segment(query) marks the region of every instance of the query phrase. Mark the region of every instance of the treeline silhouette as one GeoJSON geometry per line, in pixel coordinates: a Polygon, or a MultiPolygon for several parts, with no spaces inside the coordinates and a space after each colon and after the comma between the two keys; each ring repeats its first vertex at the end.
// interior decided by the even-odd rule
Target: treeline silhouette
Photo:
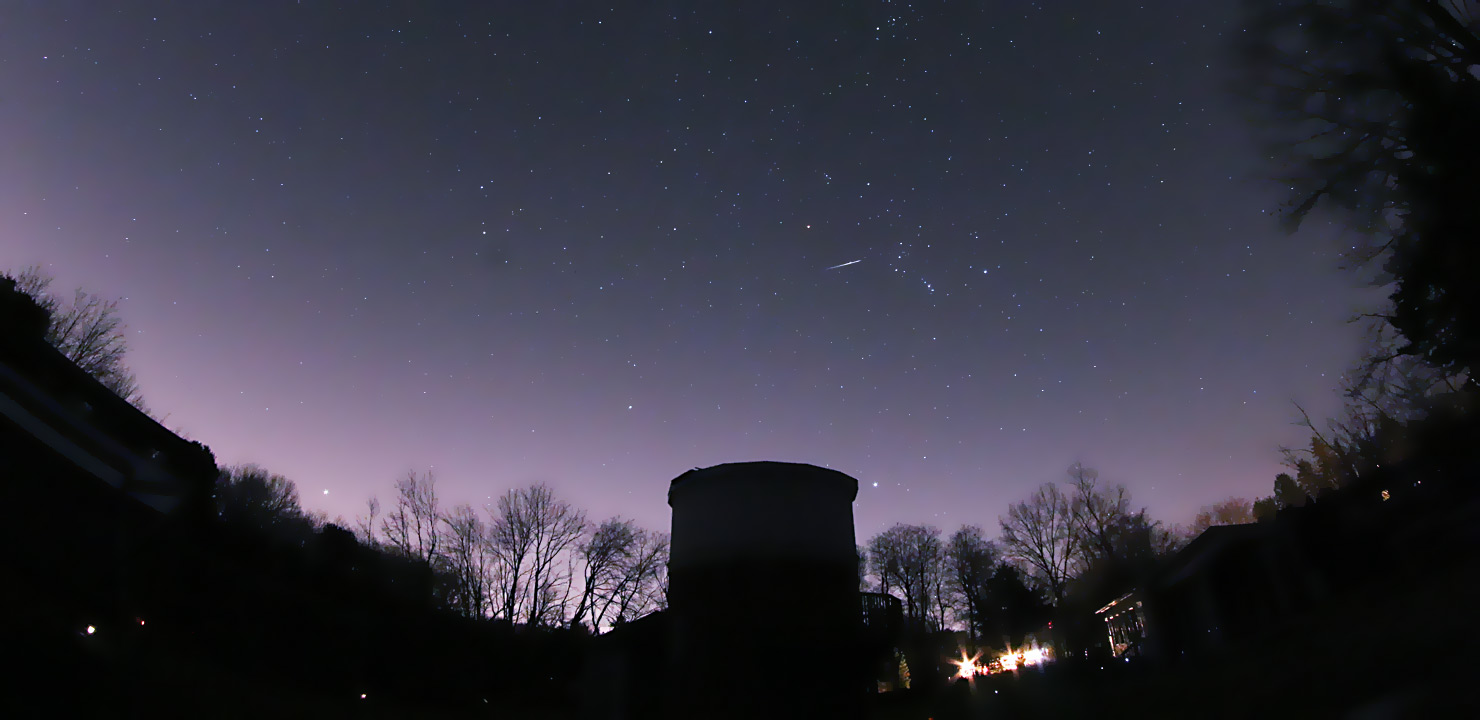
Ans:
{"type": "MultiPolygon", "coordinates": [[[[1480,629],[1467,605],[1477,592],[1480,449],[1479,205],[1471,199],[1480,171],[1480,26],[1469,4],[1386,0],[1250,0],[1251,18],[1238,43],[1242,88],[1289,196],[1284,215],[1293,225],[1327,209],[1360,239],[1345,259],[1389,291],[1385,306],[1370,313],[1372,347],[1347,377],[1344,409],[1323,423],[1299,411],[1310,442],[1283,451],[1290,471],[1276,476],[1267,498],[1230,498],[1202,509],[1190,529],[1163,526],[1083,465],[1008,507],[993,541],[976,525],[946,535],[932,526],[895,525],[859,548],[859,586],[899,597],[913,638],[956,628],[981,646],[1017,646],[1041,631],[1051,636],[1061,664],[965,699],[945,697],[934,717],[975,710],[1053,716],[1151,716],[1328,715],[1392,692],[1422,694],[1406,711],[1461,716],[1431,697],[1462,698],[1475,662],[1467,643],[1480,629]],[[1105,663],[1113,651],[1099,610],[1134,592],[1148,615],[1144,662],[1105,663]]],[[[118,488],[75,469],[56,447],[11,423],[0,440],[9,597],[8,650],[27,659],[4,702],[49,714],[113,715],[121,708],[163,708],[198,716],[373,713],[430,715],[491,709],[556,714],[573,707],[589,636],[663,607],[665,537],[616,518],[598,524],[539,485],[506,493],[492,508],[440,507],[431,476],[407,475],[387,509],[373,499],[357,522],[328,523],[300,507],[293,484],[254,467],[218,469],[207,447],[183,441],[143,415],[115,305],[80,291],[67,303],[46,293],[50,281],[32,268],[0,282],[0,332],[6,366],[57,403],[32,402],[34,413],[85,415],[109,437],[71,439],[99,457],[157,453],[184,490],[154,490],[130,476],[118,488]],[[167,497],[164,511],[139,497],[167,497]]],[[[941,646],[904,638],[911,674],[920,684],[944,683],[941,646]]]]}
{"type": "MultiPolygon", "coordinates": [[[[1278,181],[1290,192],[1281,215],[1292,231],[1315,212],[1335,219],[1346,229],[1344,262],[1387,291],[1386,304],[1357,316],[1367,324],[1372,346],[1344,378],[1345,408],[1323,423],[1296,407],[1312,437],[1302,447],[1283,449],[1289,470],[1275,477],[1267,498],[1229,498],[1204,508],[1180,539],[1187,547],[1168,555],[1176,543],[1116,543],[1114,529],[1127,516],[1115,492],[1084,496],[1077,472],[1071,491],[1046,487],[1005,515],[999,547],[1030,575],[1032,589],[1053,606],[1056,640],[1066,656],[1089,654],[1105,629],[1092,618],[1098,606],[1134,590],[1159,634],[1163,662],[1152,675],[1124,678],[1121,664],[1101,665],[1070,695],[1054,680],[1006,711],[1068,716],[1246,716],[1254,712],[1309,715],[1344,714],[1356,699],[1392,714],[1446,713],[1474,697],[1464,689],[1476,662],[1464,641],[1480,630],[1465,604],[1477,592],[1477,478],[1480,474],[1480,300],[1473,274],[1480,263],[1480,207],[1471,198],[1480,178],[1480,72],[1480,17],[1473,3],[1405,0],[1248,0],[1244,30],[1233,35],[1236,82],[1278,181]]],[[[966,593],[932,577],[929,564],[948,565],[929,527],[895,534],[913,539],[910,557],[928,558],[901,594],[924,599],[920,587],[952,601],[933,611],[917,602],[916,615],[937,625],[980,612],[966,593]]]]}
{"type": "MultiPolygon", "coordinates": [[[[239,509],[223,502],[216,513],[165,517],[142,508],[132,508],[96,488],[85,494],[64,488],[43,488],[24,500],[52,500],[60,490],[77,525],[58,532],[54,518],[39,514],[8,525],[8,535],[46,538],[47,548],[31,551],[12,543],[20,571],[9,573],[27,623],[20,644],[44,671],[44,688],[56,677],[76,677],[80,695],[11,696],[11,700],[32,700],[36,709],[89,712],[150,708],[217,716],[258,716],[304,705],[339,715],[358,705],[419,714],[494,709],[503,713],[570,706],[588,632],[581,626],[527,626],[496,619],[469,617],[445,601],[446,576],[424,561],[363,544],[347,529],[304,519],[266,527],[242,521],[239,509]]],[[[26,467],[25,452],[6,441],[6,478],[46,477],[47,467],[26,467]]]]}
{"type": "MultiPolygon", "coordinates": [[[[218,469],[208,449],[168,432],[60,352],[51,339],[47,309],[16,289],[5,289],[5,362],[63,400],[83,398],[100,425],[125,444],[164,453],[173,474],[191,481],[175,510],[164,513],[127,500],[100,484],[57,478],[57,458],[34,438],[9,429],[1,453],[9,503],[22,508],[65,507],[74,521],[60,532],[53,514],[24,512],[6,525],[22,628],[13,635],[36,661],[19,678],[79,677],[81,692],[10,698],[50,709],[167,708],[212,715],[258,715],[290,705],[339,714],[352,706],[389,712],[573,712],[587,670],[582,664],[591,636],[641,617],[665,605],[667,537],[616,517],[596,524],[544,485],[510,490],[480,513],[466,504],[443,508],[432,475],[410,473],[395,482],[388,508],[372,497],[352,526],[303,509],[294,482],[253,465],[218,469]]],[[[1344,413],[1320,427],[1302,414],[1312,436],[1308,448],[1284,450],[1291,472],[1276,477],[1273,495],[1253,503],[1233,498],[1203,509],[1191,528],[1167,527],[1132,505],[1129,491],[1077,463],[1065,484],[1047,483],[1000,517],[998,539],[969,524],[945,537],[934,527],[898,524],[858,548],[860,589],[899,596],[908,622],[900,645],[917,688],[941,685],[951,671],[934,633],[958,628],[977,648],[1018,648],[1031,638],[1051,642],[1063,660],[1103,662],[1111,651],[1095,608],[1128,592],[1153,587],[1192,552],[1209,527],[1269,525],[1272,545],[1290,557],[1284,577],[1221,569],[1215,582],[1229,601],[1261,606],[1299,581],[1320,586],[1283,612],[1239,615],[1222,658],[1249,656],[1273,634],[1317,618],[1346,618],[1375,604],[1401,605],[1430,587],[1473,587],[1452,578],[1473,564],[1478,436],[1475,385],[1404,358],[1388,358],[1351,377],[1344,413]]],[[[1178,613],[1176,598],[1162,595],[1150,608],[1164,620],[1178,613]]],[[[1167,631],[1162,650],[1197,647],[1167,631]]],[[[1112,676],[1126,688],[1148,680],[1118,672],[1112,676]]],[[[1307,686],[1309,698],[1331,693],[1329,682],[1307,686]]],[[[1208,679],[1182,675],[1186,687],[1208,687],[1208,679]]],[[[1178,694],[1157,684],[1164,702],[1178,694]]]]}
{"type": "Polygon", "coordinates": [[[1123,487],[1101,485],[1090,470],[1076,464],[1067,490],[1050,484],[1010,507],[995,541],[968,524],[945,538],[931,526],[898,525],[874,536],[860,552],[861,586],[900,597],[912,622],[901,642],[912,675],[915,709],[936,717],[1032,714],[1038,717],[1244,717],[1262,710],[1302,716],[1321,716],[1389,706],[1402,715],[1464,716],[1480,708],[1466,678],[1480,665],[1465,641],[1480,630],[1467,605],[1480,589],[1480,451],[1480,397],[1462,384],[1439,384],[1420,396],[1394,394],[1352,404],[1373,422],[1362,425],[1350,413],[1329,423],[1354,433],[1312,429],[1314,449],[1288,452],[1291,471],[1275,481],[1274,510],[1255,518],[1252,502],[1231,500],[1206,507],[1192,528],[1164,528],[1131,506],[1123,487]],[[1036,672],[980,679],[973,692],[946,692],[953,658],[1021,649],[1030,637],[1052,647],[1055,663],[1036,672]],[[1136,605],[1143,620],[1117,638],[1104,611],[1118,600],[1136,605]]]}
{"type": "MultiPolygon", "coordinates": [[[[434,475],[411,472],[395,482],[395,501],[385,509],[375,496],[368,500],[366,513],[355,520],[357,538],[367,546],[424,564],[432,573],[434,602],[440,607],[474,619],[494,619],[529,627],[580,627],[593,633],[634,620],[666,605],[668,534],[639,528],[632,521],[614,517],[595,523],[588,521],[586,513],[558,497],[544,484],[508,490],[479,512],[465,502],[445,510],[437,496],[434,475]]],[[[278,480],[279,487],[291,488],[291,482],[278,480]]]]}
{"type": "MultiPolygon", "coordinates": [[[[2,704],[22,715],[111,715],[148,709],[198,717],[374,713],[546,712],[570,706],[589,634],[649,611],[662,602],[667,538],[616,518],[596,525],[541,486],[512,493],[495,508],[487,526],[464,505],[445,513],[437,504],[430,476],[399,483],[397,504],[364,537],[301,507],[294,483],[254,466],[218,468],[209,449],[163,428],[91,368],[80,366],[56,339],[54,305],[34,300],[10,277],[0,279],[0,358],[9,405],[0,436],[0,487],[14,514],[2,527],[7,549],[8,655],[26,658],[2,704]],[[582,568],[591,581],[574,594],[582,568]]],[[[125,372],[118,352],[107,372],[125,372]]]]}

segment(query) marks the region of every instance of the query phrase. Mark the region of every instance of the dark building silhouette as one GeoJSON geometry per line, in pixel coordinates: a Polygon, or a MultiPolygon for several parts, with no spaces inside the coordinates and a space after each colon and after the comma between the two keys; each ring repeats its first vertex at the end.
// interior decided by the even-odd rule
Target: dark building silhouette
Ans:
{"type": "Polygon", "coordinates": [[[1148,591],[1150,640],[1152,652],[1169,659],[1219,650],[1229,643],[1255,638],[1285,623],[1325,593],[1317,573],[1289,539],[1283,525],[1260,523],[1210,527],[1168,562],[1148,591]]]}
{"type": "Polygon", "coordinates": [[[672,714],[676,717],[736,718],[855,717],[861,714],[864,682],[860,665],[861,619],[852,505],[857,493],[857,480],[840,472],[804,464],[753,462],[721,465],[687,472],[671,482],[668,501],[673,510],[669,610],[672,669],[672,714]]]}
{"type": "Polygon", "coordinates": [[[1064,623],[1087,621],[1069,650],[1095,658],[1142,657],[1151,660],[1173,662],[1221,651],[1229,645],[1256,638],[1290,622],[1327,592],[1315,567],[1298,547],[1283,524],[1261,523],[1210,527],[1132,585],[1109,586],[1102,595],[1084,598],[1099,605],[1091,620],[1074,616],[1057,618],[1064,623]]]}
{"type": "Polygon", "coordinates": [[[899,628],[899,601],[859,592],[852,509],[858,482],[844,473],[803,464],[750,461],[688,471],[671,482],[668,501],[673,509],[668,608],[596,638],[585,665],[586,716],[596,718],[854,718],[862,716],[866,694],[877,689],[884,658],[892,656],[899,628]]]}
{"type": "Polygon", "coordinates": [[[1376,474],[1299,506],[1285,509],[1272,521],[1210,527],[1121,596],[1101,598],[1099,638],[1114,656],[1143,655],[1151,659],[1174,661],[1215,654],[1301,625],[1350,593],[1401,595],[1405,588],[1380,581],[1394,567],[1448,556],[1434,547],[1473,547],[1473,540],[1433,540],[1430,536],[1450,528],[1466,528],[1480,506],[1476,499],[1425,486],[1416,474],[1376,474]]]}
{"type": "MultiPolygon", "coordinates": [[[[52,715],[87,706],[94,699],[116,702],[127,685],[106,670],[138,640],[159,589],[153,579],[172,563],[170,529],[207,520],[211,487],[217,473],[213,457],[205,446],[181,439],[71,362],[44,339],[50,318],[29,296],[16,290],[13,281],[0,278],[0,503],[8,510],[0,534],[5,559],[0,568],[0,584],[5,587],[8,627],[3,644],[26,664],[9,678],[19,691],[50,687],[56,678],[88,678],[72,684],[68,695],[47,697],[52,715]]],[[[14,692],[3,701],[24,704],[27,692],[14,692]]]]}
{"type": "Polygon", "coordinates": [[[0,406],[10,472],[54,472],[70,484],[81,484],[96,489],[99,482],[118,492],[110,497],[120,500],[125,496],[159,513],[206,509],[217,469],[208,447],[180,438],[81,369],[45,341],[47,316],[28,296],[15,290],[13,281],[0,278],[0,406]]]}
{"type": "Polygon", "coordinates": [[[622,625],[594,639],[584,663],[583,693],[584,717],[593,720],[620,720],[662,717],[668,690],[667,675],[669,664],[669,613],[659,611],[622,625]]]}
{"type": "Polygon", "coordinates": [[[213,457],[205,446],[181,439],[87,374],[44,340],[48,316],[10,280],[0,280],[0,499],[9,510],[0,537],[7,539],[7,579],[34,613],[30,618],[38,626],[97,623],[133,617],[139,565],[158,562],[157,553],[147,550],[168,524],[208,518],[211,487],[217,473],[213,457]]]}

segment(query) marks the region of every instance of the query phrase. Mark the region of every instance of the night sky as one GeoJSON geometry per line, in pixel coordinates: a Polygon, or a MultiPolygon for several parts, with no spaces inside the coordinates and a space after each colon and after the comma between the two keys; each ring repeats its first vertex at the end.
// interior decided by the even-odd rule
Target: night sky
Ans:
{"type": "Polygon", "coordinates": [[[993,535],[1004,508],[1082,460],[1169,523],[1229,494],[1268,494],[1282,443],[1302,443],[1290,399],[1330,414],[1338,375],[1357,355],[1359,330],[1345,322],[1361,298],[1358,278],[1340,269],[1333,232],[1281,233],[1271,213],[1279,201],[1226,84],[1237,3],[967,2],[339,3],[249,2],[9,2],[0,11],[0,268],[42,264],[63,292],[75,286],[119,298],[144,399],[167,425],[211,446],[221,464],[255,461],[297,482],[306,506],[350,518],[406,471],[433,469],[444,502],[473,502],[539,480],[598,517],[619,514],[667,529],[666,483],[691,467],[758,458],[809,462],[846,471],[862,481],[855,515],[861,539],[894,522],[982,523],[993,535]]]}

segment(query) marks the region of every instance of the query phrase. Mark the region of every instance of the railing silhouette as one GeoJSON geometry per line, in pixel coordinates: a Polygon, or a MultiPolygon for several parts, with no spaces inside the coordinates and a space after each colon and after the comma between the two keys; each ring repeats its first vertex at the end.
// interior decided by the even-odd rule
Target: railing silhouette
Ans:
{"type": "Polygon", "coordinates": [[[869,647],[892,647],[896,641],[902,628],[903,620],[902,606],[899,598],[887,593],[879,593],[859,592],[864,644],[869,647]]]}

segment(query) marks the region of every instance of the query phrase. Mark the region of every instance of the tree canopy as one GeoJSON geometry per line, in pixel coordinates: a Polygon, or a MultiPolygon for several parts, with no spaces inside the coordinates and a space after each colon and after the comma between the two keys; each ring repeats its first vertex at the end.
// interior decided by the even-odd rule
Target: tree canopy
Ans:
{"type": "Polygon", "coordinates": [[[79,288],[75,292],[70,302],[65,302],[48,290],[55,279],[42,273],[39,267],[33,266],[14,274],[6,273],[4,277],[14,282],[17,290],[31,297],[49,318],[45,340],[80,368],[97,379],[108,388],[137,407],[144,409],[136,377],[126,364],[127,343],[116,300],[108,300],[79,288]]]}
{"type": "Polygon", "coordinates": [[[1480,264],[1480,206],[1473,202],[1474,189],[1480,186],[1480,139],[1473,130],[1480,122],[1480,26],[1472,3],[1416,0],[1249,0],[1251,27],[1242,35],[1243,81],[1271,157],[1289,191],[1285,217],[1293,228],[1319,207],[1331,207],[1367,240],[1352,247],[1351,260],[1377,268],[1375,281],[1390,288],[1388,309],[1378,315],[1406,341],[1395,349],[1451,374],[1472,376],[1480,361],[1480,285],[1473,282],[1473,269],[1480,264]]]}
{"type": "Polygon", "coordinates": [[[214,495],[219,519],[230,526],[277,534],[311,526],[301,506],[296,485],[285,477],[272,473],[257,465],[247,464],[221,469],[214,495]]]}

